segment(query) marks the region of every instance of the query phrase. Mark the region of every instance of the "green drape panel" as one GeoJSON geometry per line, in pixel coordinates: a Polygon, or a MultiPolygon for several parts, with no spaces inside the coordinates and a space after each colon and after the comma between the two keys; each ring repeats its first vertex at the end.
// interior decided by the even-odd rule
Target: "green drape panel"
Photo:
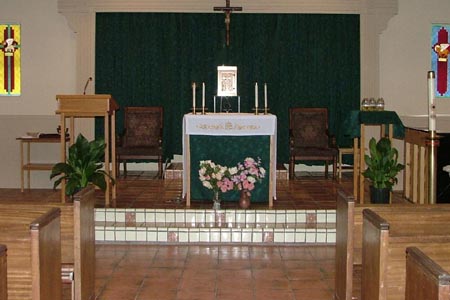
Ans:
{"type": "MultiPolygon", "coordinates": [[[[236,166],[238,162],[244,162],[245,157],[261,158],[262,167],[266,170],[266,176],[262,181],[255,184],[255,188],[251,193],[251,198],[252,202],[267,202],[269,193],[270,152],[270,136],[214,136],[190,135],[191,171],[191,199],[198,200],[212,199],[213,192],[203,187],[198,175],[200,160],[211,160],[220,165],[230,167],[236,166]]],[[[231,200],[237,201],[239,198],[239,191],[230,191],[220,195],[224,201],[231,200]]]]}
{"type": "MultiPolygon", "coordinates": [[[[329,107],[330,131],[336,135],[339,144],[352,144],[341,133],[340,123],[348,112],[359,108],[360,76],[359,15],[307,14],[233,14],[231,18],[231,42],[228,48],[225,44],[225,34],[224,15],[215,13],[192,14],[184,13],[96,13],[96,93],[111,93],[121,107],[163,105],[165,113],[164,148],[166,158],[182,152],[182,116],[190,110],[192,102],[191,82],[205,82],[208,110],[213,111],[213,97],[216,93],[217,77],[217,65],[233,65],[238,67],[238,93],[241,97],[241,112],[250,112],[254,104],[254,84],[258,81],[260,89],[259,93],[262,107],[263,83],[267,83],[270,112],[278,116],[278,162],[288,162],[288,108],[292,106],[329,107]]],[[[121,131],[123,120],[123,109],[117,114],[117,131],[121,131]]],[[[96,134],[101,136],[103,129],[103,122],[97,119],[96,134]]],[[[201,89],[197,89],[198,107],[200,102],[201,89]]]]}

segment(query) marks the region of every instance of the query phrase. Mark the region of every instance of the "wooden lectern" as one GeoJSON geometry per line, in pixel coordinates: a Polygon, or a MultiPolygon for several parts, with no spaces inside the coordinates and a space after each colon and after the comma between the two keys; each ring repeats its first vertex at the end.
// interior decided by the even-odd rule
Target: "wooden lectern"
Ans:
{"type": "MultiPolygon", "coordinates": [[[[109,174],[115,181],[116,167],[115,114],[119,107],[116,101],[108,94],[97,95],[56,95],[57,105],[56,113],[61,115],[60,121],[61,131],[64,134],[66,125],[66,118],[70,119],[69,127],[70,141],[71,146],[75,140],[74,131],[74,119],[78,117],[104,117],[104,128],[105,136],[104,138],[106,146],[105,151],[105,172],[109,174]],[[110,171],[110,163],[112,163],[112,171],[110,171]],[[111,152],[112,161],[109,157],[111,152]]],[[[111,183],[110,179],[106,177],[107,187],[105,193],[105,207],[109,207],[110,203],[111,183]]],[[[65,136],[61,133],[61,161],[66,162],[66,149],[65,136]]],[[[63,180],[62,185],[61,200],[65,203],[65,183],[63,180]]],[[[112,198],[116,199],[116,185],[112,186],[112,198]]]]}

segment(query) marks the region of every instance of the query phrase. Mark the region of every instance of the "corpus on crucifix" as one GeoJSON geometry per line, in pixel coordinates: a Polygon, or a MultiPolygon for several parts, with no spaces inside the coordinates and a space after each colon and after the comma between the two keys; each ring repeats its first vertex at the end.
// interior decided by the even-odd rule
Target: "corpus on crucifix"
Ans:
{"type": "Polygon", "coordinates": [[[223,11],[225,14],[226,35],[226,45],[229,46],[230,40],[230,32],[231,12],[234,11],[242,11],[242,7],[231,7],[230,2],[230,0],[226,0],[226,6],[224,7],[214,7],[214,11],[223,11]]]}

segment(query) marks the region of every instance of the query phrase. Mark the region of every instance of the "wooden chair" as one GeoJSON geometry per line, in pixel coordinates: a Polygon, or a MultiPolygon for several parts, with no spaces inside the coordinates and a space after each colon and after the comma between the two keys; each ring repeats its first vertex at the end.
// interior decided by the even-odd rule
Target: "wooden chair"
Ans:
{"type": "Polygon", "coordinates": [[[328,108],[313,108],[293,107],[289,109],[289,130],[290,148],[289,171],[289,178],[293,179],[295,175],[294,169],[296,161],[325,161],[325,177],[328,177],[328,164],[332,161],[333,167],[333,178],[336,178],[337,159],[338,151],[334,137],[330,136],[328,130],[328,108]]]}
{"type": "Polygon", "coordinates": [[[124,164],[124,175],[126,178],[127,172],[126,164],[128,160],[156,160],[158,163],[158,172],[157,177],[162,179],[163,168],[162,161],[163,149],[162,151],[163,135],[163,108],[159,106],[155,107],[125,107],[125,125],[123,134],[119,139],[119,144],[116,148],[117,162],[120,165],[121,160],[124,164]]]}

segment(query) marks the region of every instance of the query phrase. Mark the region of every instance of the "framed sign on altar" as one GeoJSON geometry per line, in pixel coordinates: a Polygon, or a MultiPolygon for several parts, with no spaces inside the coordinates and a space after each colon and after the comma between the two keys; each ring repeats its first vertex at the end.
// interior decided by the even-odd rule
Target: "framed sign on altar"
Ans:
{"type": "Polygon", "coordinates": [[[237,96],[237,66],[218,66],[217,68],[218,74],[217,79],[218,77],[217,90],[217,96],[237,96]]]}

